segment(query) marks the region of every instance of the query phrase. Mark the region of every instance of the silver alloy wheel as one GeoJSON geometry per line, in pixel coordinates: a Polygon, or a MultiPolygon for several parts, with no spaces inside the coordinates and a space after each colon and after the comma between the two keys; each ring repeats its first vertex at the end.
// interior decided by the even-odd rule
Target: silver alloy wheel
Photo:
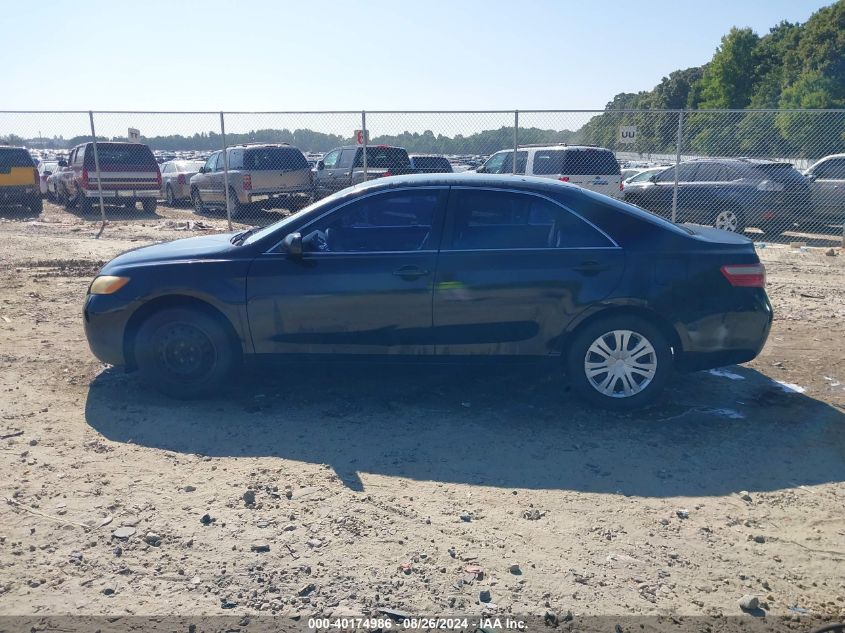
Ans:
{"type": "Polygon", "coordinates": [[[175,199],[173,194],[172,187],[168,184],[166,188],[166,199],[168,206],[175,206],[175,199]]]}
{"type": "Polygon", "coordinates": [[[718,213],[714,224],[716,228],[733,232],[737,231],[739,224],[739,218],[736,212],[732,210],[723,210],[718,213]]]}
{"type": "Polygon", "coordinates": [[[590,385],[604,396],[616,398],[627,398],[642,392],[653,380],[657,371],[657,355],[650,341],[643,335],[630,330],[612,330],[598,337],[589,347],[584,360],[584,371],[590,385]]]}

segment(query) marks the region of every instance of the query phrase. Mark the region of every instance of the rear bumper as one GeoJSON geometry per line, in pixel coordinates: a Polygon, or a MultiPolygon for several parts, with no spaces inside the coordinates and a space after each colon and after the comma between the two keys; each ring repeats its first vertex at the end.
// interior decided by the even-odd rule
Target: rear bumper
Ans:
{"type": "MultiPolygon", "coordinates": [[[[123,199],[136,199],[149,198],[156,199],[160,193],[158,189],[104,189],[102,191],[103,198],[110,199],[122,198],[123,199]]],[[[100,194],[99,190],[95,188],[93,189],[83,189],[81,190],[86,198],[98,199],[100,194]]]]}
{"type": "Polygon", "coordinates": [[[678,356],[677,366],[682,371],[692,371],[751,361],[762,351],[769,334],[773,317],[772,307],[765,292],[761,290],[753,293],[740,305],[731,310],[703,317],[693,322],[684,324],[679,333],[682,339],[682,353],[678,356]]]}
{"type": "Polygon", "coordinates": [[[9,204],[26,203],[35,196],[40,197],[40,190],[37,184],[22,186],[0,186],[0,204],[9,204]]]}
{"type": "Polygon", "coordinates": [[[310,195],[313,191],[313,185],[305,185],[282,189],[276,189],[269,191],[258,191],[244,192],[242,202],[249,203],[262,202],[279,198],[287,197],[291,195],[302,194],[310,195]]]}

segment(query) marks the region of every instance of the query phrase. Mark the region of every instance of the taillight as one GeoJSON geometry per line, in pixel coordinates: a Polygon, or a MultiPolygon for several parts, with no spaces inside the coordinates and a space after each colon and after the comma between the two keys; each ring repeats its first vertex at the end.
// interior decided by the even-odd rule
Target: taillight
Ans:
{"type": "Polygon", "coordinates": [[[726,265],[721,267],[721,272],[733,287],[752,287],[765,288],[765,266],[761,263],[756,264],[746,264],[726,265]]]}
{"type": "Polygon", "coordinates": [[[39,175],[37,169],[34,168],[33,171],[34,179],[34,183],[40,182],[39,181],[39,175]]]}
{"type": "Polygon", "coordinates": [[[382,174],[382,177],[388,177],[392,176],[391,172],[389,171],[387,171],[382,174]]]}
{"type": "Polygon", "coordinates": [[[83,169],[82,174],[82,188],[84,189],[88,189],[89,187],[89,173],[87,169],[83,169]]]}
{"type": "Polygon", "coordinates": [[[157,179],[157,185],[160,189],[161,188],[162,182],[162,178],[161,173],[159,168],[157,167],[156,175],[157,179]]]}
{"type": "Polygon", "coordinates": [[[177,180],[178,184],[182,185],[186,184],[186,180],[185,175],[180,173],[177,178],[177,180]]]}
{"type": "Polygon", "coordinates": [[[619,192],[624,191],[624,182],[620,180],[619,187],[619,192]]]}
{"type": "Polygon", "coordinates": [[[251,190],[252,188],[251,177],[249,174],[244,174],[242,178],[243,188],[245,190],[251,190]]]}
{"type": "Polygon", "coordinates": [[[569,182],[570,180],[571,179],[567,176],[563,176],[558,179],[558,180],[562,182],[569,182]]]}

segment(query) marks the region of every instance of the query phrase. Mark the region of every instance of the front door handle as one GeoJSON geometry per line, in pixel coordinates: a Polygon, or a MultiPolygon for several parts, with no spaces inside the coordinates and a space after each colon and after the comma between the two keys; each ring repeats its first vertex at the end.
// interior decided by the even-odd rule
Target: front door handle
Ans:
{"type": "Polygon", "coordinates": [[[411,265],[403,266],[393,272],[393,275],[398,276],[404,279],[411,280],[426,276],[430,274],[430,271],[411,265]]]}

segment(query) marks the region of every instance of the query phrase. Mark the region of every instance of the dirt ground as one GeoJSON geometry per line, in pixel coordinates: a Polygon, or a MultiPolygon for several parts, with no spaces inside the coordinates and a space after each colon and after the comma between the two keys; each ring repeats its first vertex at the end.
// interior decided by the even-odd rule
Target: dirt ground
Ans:
{"type": "Polygon", "coordinates": [[[281,366],[247,372],[234,393],[204,402],[174,402],[145,390],[133,376],[102,365],[90,354],[82,331],[81,308],[87,285],[102,263],[125,249],[224,228],[221,218],[197,218],[188,210],[162,209],[157,216],[110,224],[96,240],[97,226],[49,205],[38,219],[0,213],[0,614],[376,614],[384,608],[431,614],[494,610],[501,613],[741,615],[740,598],[757,595],[762,608],[753,614],[845,616],[845,256],[839,248],[794,249],[784,244],[761,248],[776,318],[767,347],[754,363],[676,378],[662,404],[633,416],[591,410],[567,394],[557,377],[520,370],[281,366]]]}

